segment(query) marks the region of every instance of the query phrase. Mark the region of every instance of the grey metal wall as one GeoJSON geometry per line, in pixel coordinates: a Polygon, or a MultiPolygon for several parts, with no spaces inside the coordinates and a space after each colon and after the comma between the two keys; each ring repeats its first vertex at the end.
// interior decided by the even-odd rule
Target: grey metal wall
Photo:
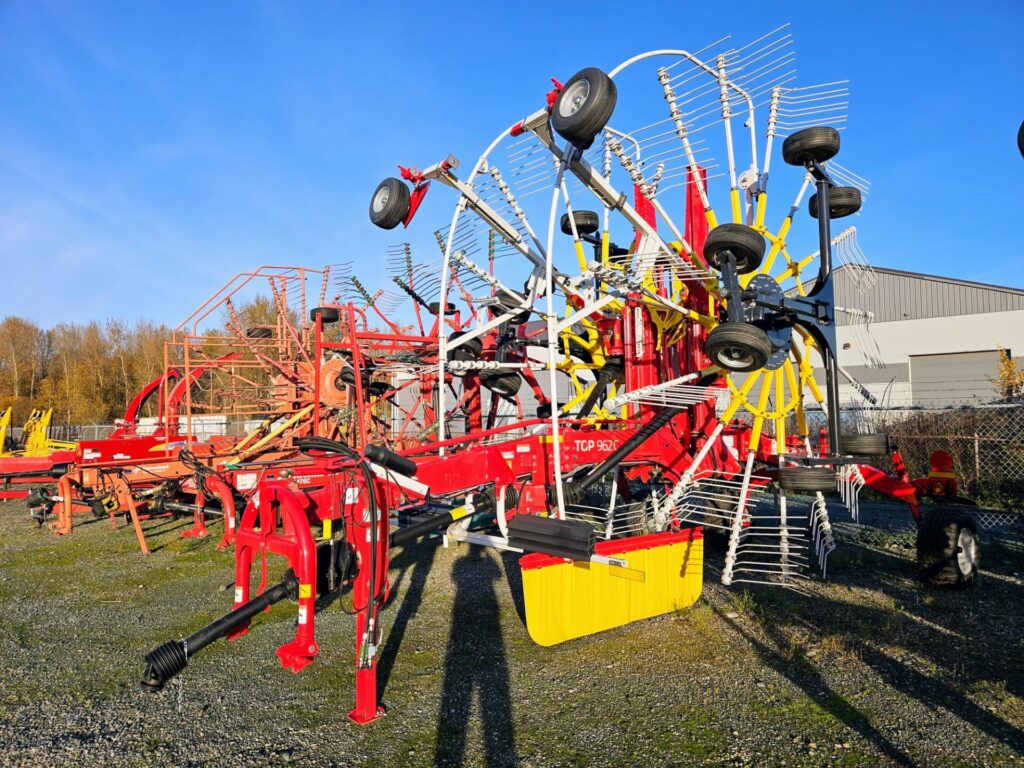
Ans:
{"type": "Polygon", "coordinates": [[[982,403],[992,401],[998,395],[990,378],[994,375],[999,361],[999,353],[995,350],[945,354],[911,355],[910,360],[910,383],[914,404],[926,407],[968,402],[975,400],[982,403]]]}
{"type": "MultiPolygon", "coordinates": [[[[836,289],[837,302],[840,306],[860,308],[874,313],[874,323],[960,315],[998,312],[1024,309],[1024,290],[994,286],[875,267],[878,283],[869,291],[861,292],[854,281],[849,268],[844,266],[836,270],[834,277],[836,289]]],[[[848,324],[840,313],[839,324],[848,324]]]]}

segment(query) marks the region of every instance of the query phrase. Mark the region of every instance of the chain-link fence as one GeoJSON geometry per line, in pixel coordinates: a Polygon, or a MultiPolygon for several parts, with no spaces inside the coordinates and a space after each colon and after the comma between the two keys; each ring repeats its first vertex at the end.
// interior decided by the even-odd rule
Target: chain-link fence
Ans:
{"type": "MultiPolygon", "coordinates": [[[[1024,541],[1024,405],[1008,405],[933,409],[850,410],[843,413],[844,431],[867,431],[888,433],[898,448],[911,478],[927,477],[933,469],[932,455],[938,451],[949,453],[957,482],[957,495],[976,502],[978,507],[969,509],[983,537],[1017,545],[1024,541]]],[[[906,506],[901,504],[870,503],[871,492],[864,492],[866,503],[861,504],[858,523],[844,522],[840,512],[836,535],[848,540],[896,551],[914,549],[916,530],[906,506]]],[[[888,458],[877,457],[872,463],[890,472],[895,470],[888,458]]]]}
{"type": "Polygon", "coordinates": [[[107,438],[116,427],[112,424],[89,424],[85,425],[66,425],[52,426],[49,435],[51,439],[55,440],[75,442],[85,440],[99,440],[107,438]]]}
{"type": "MultiPolygon", "coordinates": [[[[191,434],[201,440],[216,436],[227,436],[240,437],[245,435],[260,424],[261,420],[227,420],[223,417],[197,416],[192,419],[191,434]]],[[[88,424],[74,425],[63,424],[50,426],[48,436],[50,440],[73,442],[99,440],[107,438],[117,428],[116,424],[88,424]]],[[[142,418],[136,428],[136,434],[142,436],[152,434],[156,427],[156,420],[152,418],[142,418]]],[[[15,445],[21,444],[23,427],[12,427],[11,438],[15,445]]],[[[180,429],[185,430],[185,421],[183,417],[180,429]]]]}
{"type": "MultiPolygon", "coordinates": [[[[833,530],[837,539],[867,546],[889,550],[895,553],[913,556],[916,545],[917,528],[908,507],[904,504],[872,501],[861,501],[856,522],[840,504],[830,504],[833,530]]],[[[1024,548],[1024,510],[980,508],[964,508],[974,519],[983,542],[997,541],[1010,548],[1024,548]]],[[[929,507],[925,506],[922,510],[927,514],[929,507]]]]}
{"type": "MultiPolygon", "coordinates": [[[[900,452],[910,479],[927,478],[932,472],[932,455],[939,450],[948,453],[957,482],[957,502],[978,505],[964,508],[974,517],[983,539],[998,540],[1011,546],[1024,546],[1024,404],[927,409],[911,407],[880,409],[864,408],[846,409],[841,412],[841,432],[879,432],[889,434],[900,452]]],[[[882,495],[863,488],[860,495],[860,513],[856,521],[835,501],[829,503],[837,538],[905,554],[912,554],[915,546],[916,526],[906,504],[890,502],[882,495]]],[[[815,411],[807,414],[814,446],[825,425],[825,414],[815,411]]],[[[869,463],[891,474],[897,474],[890,457],[874,456],[869,463]]],[[[948,467],[938,468],[937,481],[946,483],[948,467]]],[[[930,501],[922,498],[924,512],[928,513],[930,501]]],[[[935,503],[949,503],[944,499],[936,499],[935,503]]]]}
{"type": "MultiPolygon", "coordinates": [[[[106,438],[116,427],[112,424],[88,424],[86,425],[51,425],[47,433],[50,440],[58,441],[75,442],[82,440],[97,440],[106,438]]],[[[10,439],[13,446],[21,446],[24,428],[20,426],[15,426],[10,429],[10,439]]]]}
{"type": "Polygon", "coordinates": [[[934,410],[921,410],[858,412],[855,419],[864,430],[888,433],[893,438],[912,477],[922,477],[930,474],[932,453],[942,450],[951,456],[958,483],[958,495],[969,497],[984,507],[1003,509],[1024,509],[1024,406],[1016,405],[934,410]]]}

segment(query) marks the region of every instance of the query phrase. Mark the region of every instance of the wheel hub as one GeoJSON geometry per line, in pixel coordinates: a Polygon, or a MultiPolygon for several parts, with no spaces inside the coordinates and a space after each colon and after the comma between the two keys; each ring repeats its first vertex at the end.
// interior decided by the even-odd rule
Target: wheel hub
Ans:
{"type": "Polygon", "coordinates": [[[749,313],[749,320],[758,324],[767,332],[772,345],[772,351],[765,365],[767,370],[778,370],[789,356],[792,337],[792,325],[768,307],[780,305],[784,298],[784,292],[776,279],[767,274],[756,274],[748,284],[746,290],[754,294],[753,305],[749,313]]]}
{"type": "Polygon", "coordinates": [[[957,560],[959,568],[964,575],[970,574],[973,570],[975,566],[976,556],[976,546],[973,533],[968,528],[962,528],[958,537],[957,560]]]}
{"type": "Polygon", "coordinates": [[[723,348],[717,355],[718,361],[722,365],[731,369],[741,369],[749,365],[753,362],[753,356],[746,347],[737,346],[723,348]]]}
{"type": "Polygon", "coordinates": [[[579,80],[568,89],[559,104],[559,115],[564,118],[574,115],[582,106],[589,95],[590,89],[590,83],[586,80],[579,80]]]}

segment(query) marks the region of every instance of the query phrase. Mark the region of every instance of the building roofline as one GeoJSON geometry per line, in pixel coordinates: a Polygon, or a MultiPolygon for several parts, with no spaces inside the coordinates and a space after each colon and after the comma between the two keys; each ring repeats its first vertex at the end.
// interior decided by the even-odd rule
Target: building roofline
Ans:
{"type": "MultiPolygon", "coordinates": [[[[924,273],[881,267],[872,265],[872,269],[877,272],[913,278],[924,279],[951,284],[968,286],[981,289],[1010,293],[1017,295],[1024,296],[1024,289],[979,282],[924,273]]],[[[851,265],[844,264],[834,268],[836,273],[851,265]]]]}

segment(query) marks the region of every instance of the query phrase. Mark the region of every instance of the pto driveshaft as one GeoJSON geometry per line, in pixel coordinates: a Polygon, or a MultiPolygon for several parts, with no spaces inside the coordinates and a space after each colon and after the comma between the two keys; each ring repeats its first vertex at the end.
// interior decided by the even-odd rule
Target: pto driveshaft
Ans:
{"type": "Polygon", "coordinates": [[[149,692],[157,692],[173,677],[185,669],[189,658],[216,640],[247,624],[251,619],[270,606],[285,598],[296,598],[298,594],[298,580],[290,568],[279,583],[267,589],[260,595],[247,602],[181,641],[167,641],[146,655],[147,667],[140,685],[149,692]]]}

